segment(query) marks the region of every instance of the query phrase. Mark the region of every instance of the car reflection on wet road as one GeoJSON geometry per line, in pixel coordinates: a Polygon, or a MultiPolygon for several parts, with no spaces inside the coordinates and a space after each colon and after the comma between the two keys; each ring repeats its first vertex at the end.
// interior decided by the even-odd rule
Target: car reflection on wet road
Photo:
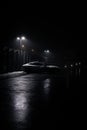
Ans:
{"type": "Polygon", "coordinates": [[[64,75],[63,74],[59,75],[54,75],[56,74],[51,75],[47,74],[29,74],[23,75],[16,77],[5,79],[0,80],[0,129],[3,130],[8,128],[9,129],[13,130],[19,129],[17,130],[28,129],[41,129],[46,128],[44,129],[51,128],[55,128],[59,127],[61,119],[63,121],[65,120],[72,119],[72,117],[77,118],[78,116],[79,110],[78,110],[80,102],[80,86],[79,88],[80,80],[80,70],[74,73],[70,72],[64,75]]]}

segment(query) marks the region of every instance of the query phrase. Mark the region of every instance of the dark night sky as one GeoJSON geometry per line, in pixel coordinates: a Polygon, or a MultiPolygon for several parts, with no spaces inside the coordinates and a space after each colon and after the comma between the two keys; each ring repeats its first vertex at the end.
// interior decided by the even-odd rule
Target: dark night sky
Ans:
{"type": "Polygon", "coordinates": [[[76,54],[77,56],[79,52],[80,54],[80,46],[81,42],[80,38],[81,34],[80,33],[81,31],[79,19],[79,15],[78,11],[74,13],[71,13],[74,11],[71,9],[63,8],[63,10],[59,8],[58,10],[53,10],[56,8],[51,8],[50,12],[48,7],[48,11],[47,12],[47,8],[43,10],[43,9],[41,10],[36,8],[30,9],[32,8],[27,7],[27,9],[23,8],[15,9],[17,8],[12,9],[6,8],[1,8],[0,15],[0,44],[10,43],[10,41],[20,34],[24,34],[25,35],[33,41],[34,41],[35,45],[35,46],[52,49],[55,52],[61,52],[64,56],[65,54],[67,55],[72,54],[70,55],[76,54]]]}

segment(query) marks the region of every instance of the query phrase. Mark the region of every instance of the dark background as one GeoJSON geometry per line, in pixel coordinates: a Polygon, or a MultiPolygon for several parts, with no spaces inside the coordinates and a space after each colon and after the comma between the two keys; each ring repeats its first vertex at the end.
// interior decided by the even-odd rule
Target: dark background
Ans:
{"type": "Polygon", "coordinates": [[[81,42],[82,34],[83,34],[82,27],[83,23],[81,22],[82,20],[82,13],[81,11],[82,9],[78,3],[71,3],[65,2],[57,3],[47,2],[49,3],[41,2],[43,3],[38,2],[34,3],[33,4],[24,2],[19,3],[14,2],[16,3],[8,3],[3,7],[1,7],[0,12],[0,42],[1,46],[7,45],[8,46],[12,46],[13,41],[17,36],[22,34],[24,35],[33,42],[34,42],[34,46],[39,49],[49,49],[53,51],[53,53],[59,57],[59,59],[64,60],[64,58],[67,59],[79,59],[85,57],[86,53],[82,53],[85,48],[85,44],[81,42]]]}

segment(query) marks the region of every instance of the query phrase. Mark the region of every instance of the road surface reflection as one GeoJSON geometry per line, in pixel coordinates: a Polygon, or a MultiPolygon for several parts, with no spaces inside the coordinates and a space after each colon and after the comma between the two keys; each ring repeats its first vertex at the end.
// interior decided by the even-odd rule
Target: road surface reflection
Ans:
{"type": "MultiPolygon", "coordinates": [[[[46,127],[49,128],[54,125],[59,120],[66,120],[66,116],[69,118],[76,114],[78,106],[77,105],[77,99],[79,103],[80,89],[78,86],[80,84],[79,81],[78,74],[80,77],[80,69],[79,71],[66,73],[63,75],[64,74],[59,75],[37,74],[27,74],[17,77],[1,80],[0,85],[0,96],[1,106],[0,111],[2,120],[2,124],[6,124],[6,128],[13,129],[25,129],[37,129],[35,128],[41,129],[46,127]],[[72,111],[72,113],[69,112],[72,111]],[[77,97],[78,95],[78,99],[77,97]],[[57,121],[56,119],[57,117],[57,121]]],[[[3,125],[2,130],[4,130],[4,126],[3,125]]]]}
{"type": "Polygon", "coordinates": [[[51,78],[50,76],[45,74],[46,75],[41,74],[43,75],[35,74],[30,74],[28,75],[22,76],[8,80],[8,84],[10,93],[9,93],[11,97],[11,101],[13,118],[12,117],[13,121],[13,122],[25,124],[27,124],[28,119],[29,121],[29,116],[31,119],[31,114],[33,109],[36,109],[33,105],[37,106],[37,103],[41,104],[40,103],[40,99],[43,102],[44,99],[45,101],[49,93],[50,87],[51,78]]]}

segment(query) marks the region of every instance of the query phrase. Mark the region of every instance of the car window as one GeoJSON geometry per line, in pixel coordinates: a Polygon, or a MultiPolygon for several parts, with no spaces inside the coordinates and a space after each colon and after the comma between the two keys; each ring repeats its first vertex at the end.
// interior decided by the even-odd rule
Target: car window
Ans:
{"type": "Polygon", "coordinates": [[[32,65],[44,65],[41,63],[29,63],[32,65]]]}

